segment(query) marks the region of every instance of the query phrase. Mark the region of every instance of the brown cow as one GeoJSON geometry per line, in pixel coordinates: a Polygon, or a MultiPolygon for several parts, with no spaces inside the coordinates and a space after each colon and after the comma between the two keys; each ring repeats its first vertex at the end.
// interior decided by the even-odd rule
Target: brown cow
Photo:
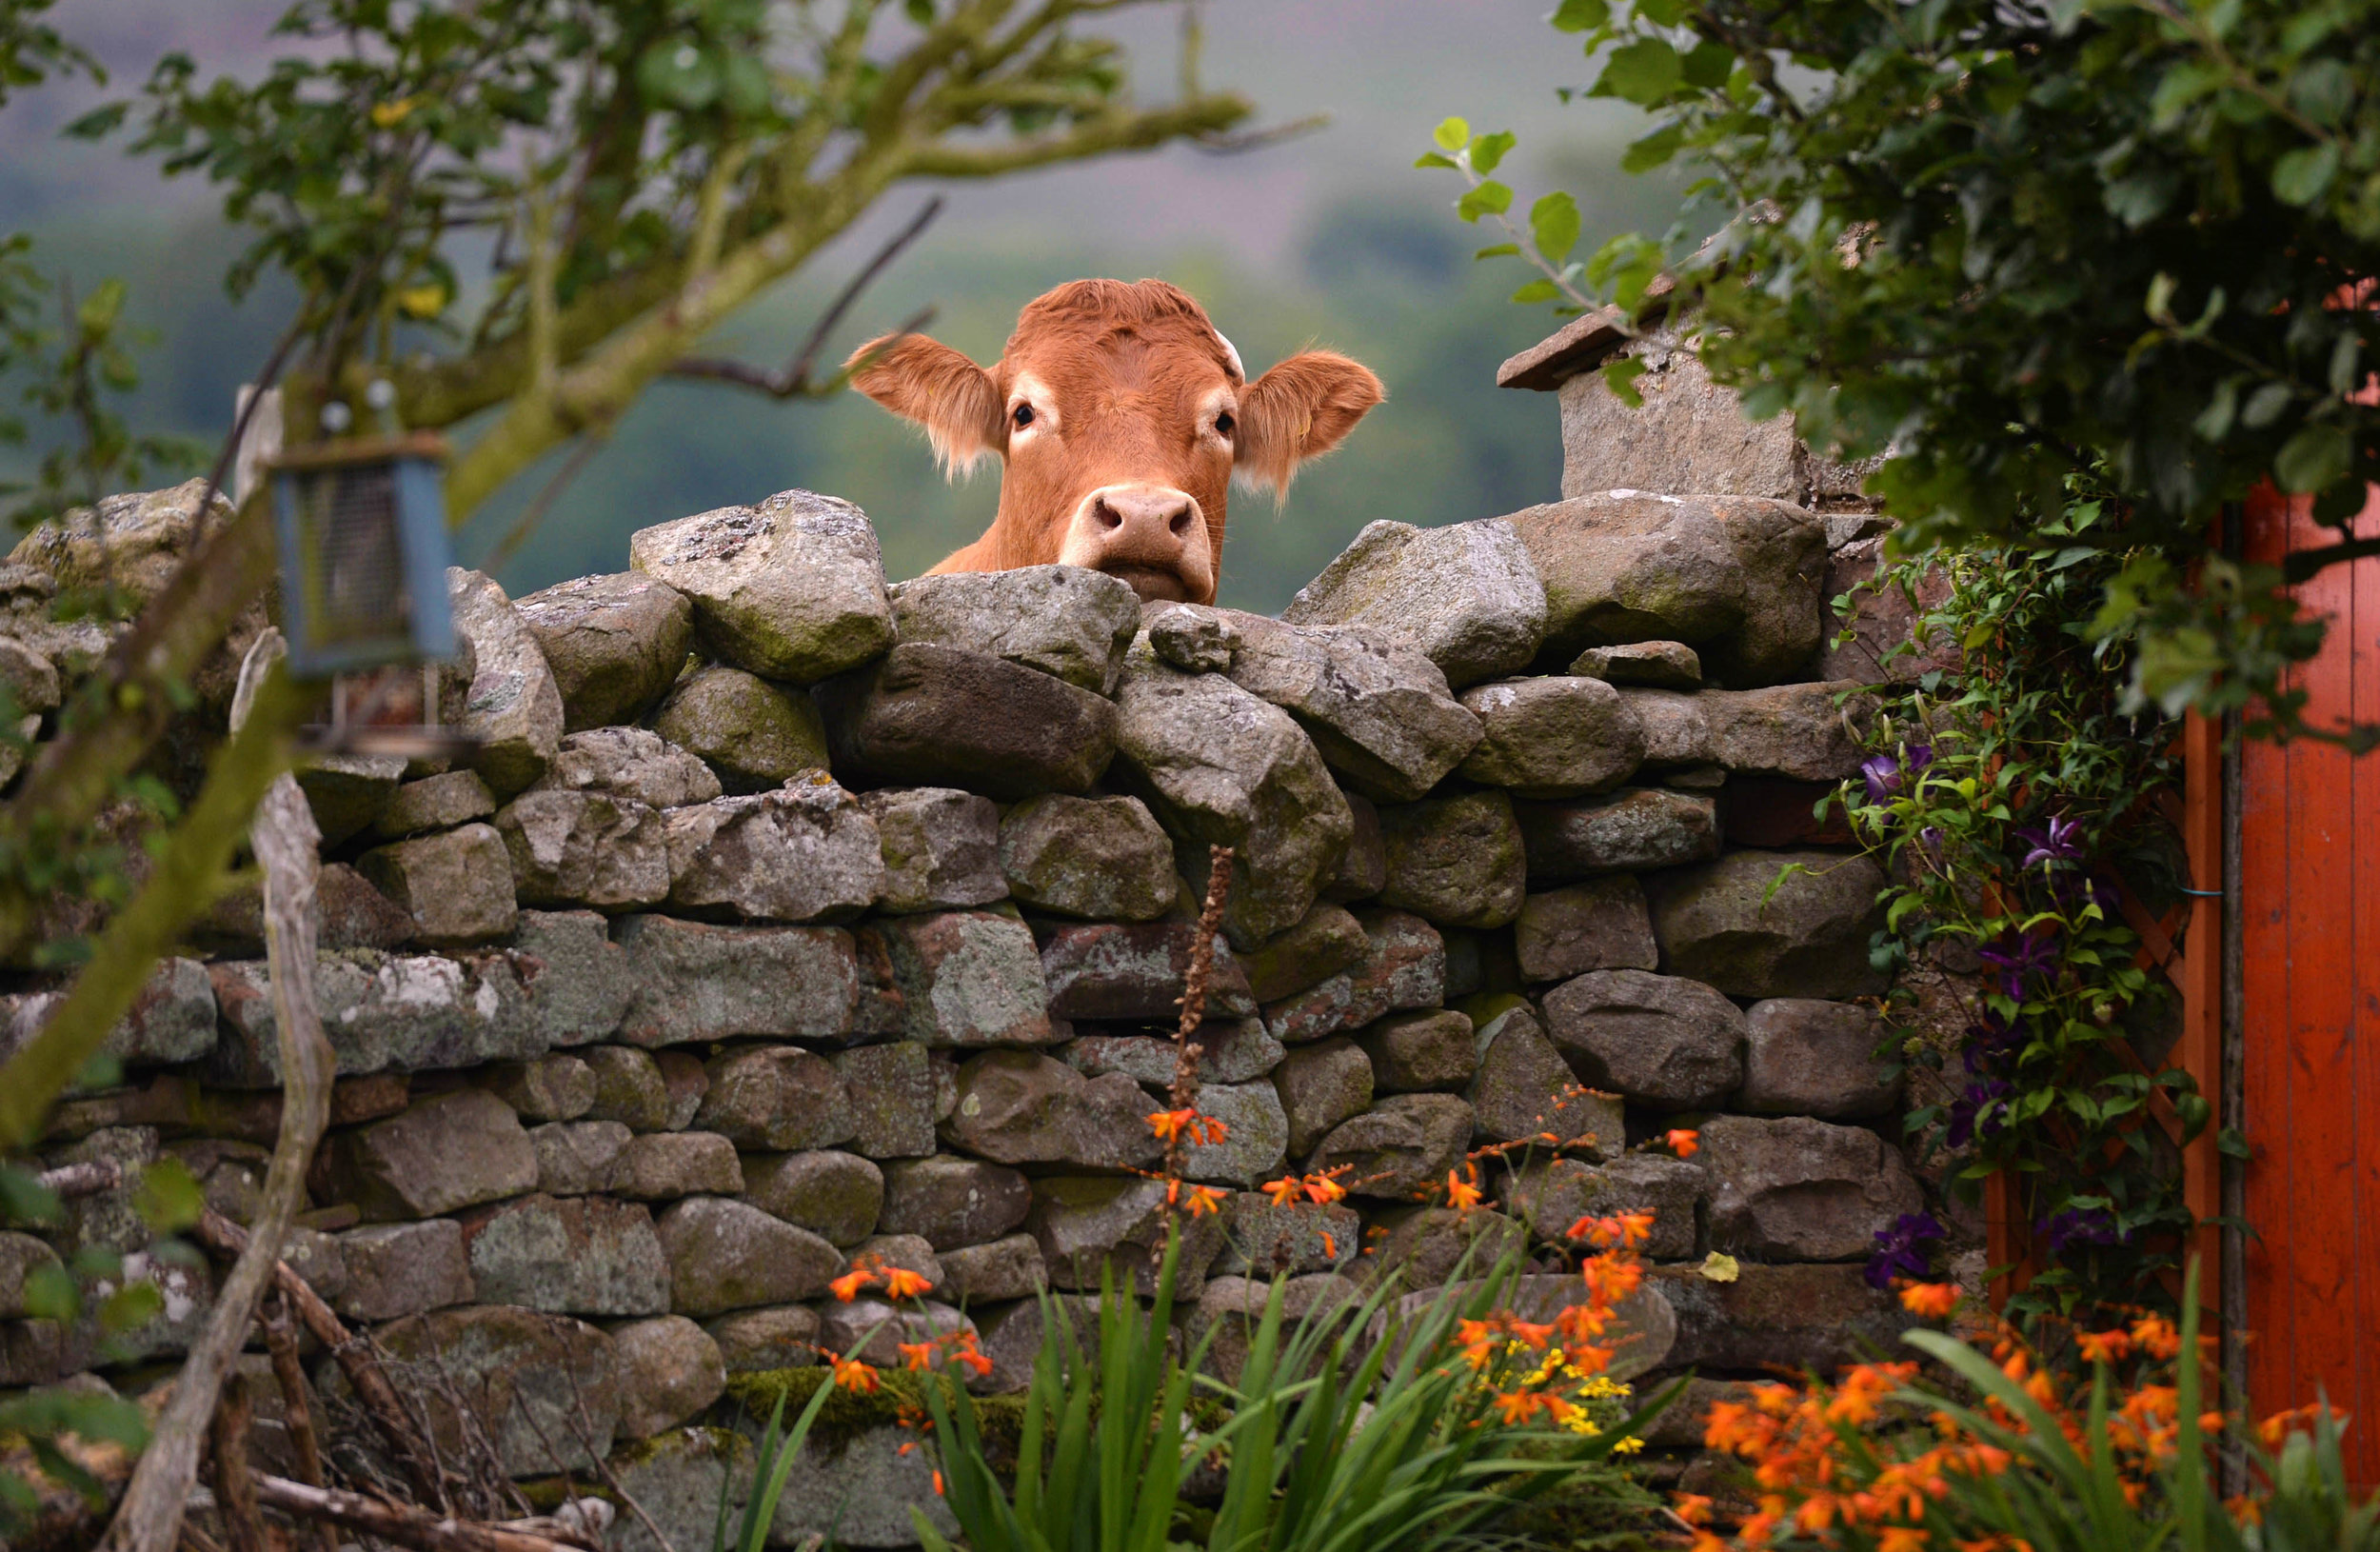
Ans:
{"type": "Polygon", "coordinates": [[[907,335],[872,341],[854,354],[855,387],[886,408],[922,426],[944,467],[955,473],[995,455],[1003,463],[1000,504],[989,531],[933,568],[937,572],[986,571],[1054,563],[1101,569],[1129,583],[1143,600],[1214,601],[1224,535],[1229,480],[1284,491],[1299,463],[1332,449],[1384,394],[1378,377],[1352,359],[1321,349],[1294,354],[1249,384],[1238,353],[1190,295],[1162,281],[1081,280],[1053,289],[1025,307],[999,362],[988,370],[930,337],[907,335]]]}

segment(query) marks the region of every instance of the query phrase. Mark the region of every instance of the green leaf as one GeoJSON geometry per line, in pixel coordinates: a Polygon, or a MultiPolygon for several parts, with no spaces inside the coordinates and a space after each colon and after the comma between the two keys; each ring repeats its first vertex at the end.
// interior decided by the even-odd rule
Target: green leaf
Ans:
{"type": "Polygon", "coordinates": [[[1509,209],[1513,198],[1512,191],[1506,185],[1490,180],[1467,191],[1458,203],[1457,213],[1465,222],[1476,223],[1483,213],[1503,213],[1509,209]]]}
{"type": "Polygon", "coordinates": [[[2283,446],[2274,458],[2273,478],[2283,490],[2299,493],[2322,490],[2345,477],[2352,465],[2352,444],[2349,431],[2341,426],[2318,423],[2303,426],[2283,446]]]}
{"type": "Polygon", "coordinates": [[[1460,165],[1444,154],[1433,151],[1422,154],[1413,165],[1418,169],[1438,168],[1443,169],[1458,169],[1460,165]]]}
{"type": "Polygon", "coordinates": [[[665,40],[646,50],[637,64],[637,81],[640,91],[653,105],[697,112],[718,99],[723,73],[716,58],[688,40],[665,40]]]}
{"type": "Polygon", "coordinates": [[[197,1224],[206,1204],[202,1186],[180,1158],[168,1154],[144,1169],[133,1205],[150,1229],[166,1234],[197,1224]]]}
{"type": "Polygon", "coordinates": [[[1624,404],[1632,408],[1641,408],[1643,401],[1640,391],[1636,388],[1635,382],[1648,368],[1642,359],[1634,355],[1623,357],[1607,364],[1600,371],[1606,388],[1624,404]]]}
{"type": "Polygon", "coordinates": [[[1686,84],[1708,91],[1725,86],[1735,64],[1735,51],[1720,43],[1705,41],[1694,48],[1682,60],[1681,72],[1686,84]]]}
{"type": "Polygon", "coordinates": [[[2315,146],[2297,149],[2277,158],[2272,165],[2271,185],[2275,197],[2289,206],[2303,207],[2310,206],[2327,190],[2339,167],[2339,149],[2336,141],[2325,141],[2315,146]]]}
{"type": "Polygon", "coordinates": [[[1471,130],[1467,121],[1459,117],[1449,117],[1441,122],[1433,132],[1433,140],[1439,149],[1450,155],[1461,152],[1470,145],[1471,130]]]}
{"type": "Polygon", "coordinates": [[[1474,169],[1482,175],[1491,174],[1517,143],[1517,136],[1512,131],[1498,131],[1478,137],[1471,145],[1471,164],[1474,169]]]}
{"type": "Polygon", "coordinates": [[[118,102],[107,105],[79,116],[66,125],[61,132],[68,137],[88,140],[97,140],[115,130],[125,121],[129,104],[118,102]]]}
{"type": "Polygon", "coordinates": [[[931,26],[935,19],[934,0],[904,0],[904,12],[911,21],[921,26],[931,26]]]}
{"type": "Polygon", "coordinates": [[[2286,382],[2269,382],[2260,387],[2249,399],[2241,416],[2242,422],[2251,428],[2261,428],[2271,424],[2282,414],[2293,398],[2293,390],[2286,382]]]}
{"type": "Polygon", "coordinates": [[[1683,130],[1676,126],[1670,126],[1639,138],[1625,149],[1621,160],[1621,170],[1631,174],[1643,173],[1666,165],[1673,159],[1683,141],[1683,130]]]}
{"type": "Polygon", "coordinates": [[[69,1323],[75,1319],[80,1307],[79,1289],[71,1274],[58,1262],[45,1262],[34,1268],[26,1278],[22,1299],[28,1317],[69,1323]]]}
{"type": "Polygon", "coordinates": [[[2327,57],[2312,60],[2300,69],[2288,86],[2290,99],[2307,117],[2328,128],[2342,124],[2353,107],[2356,91],[2356,75],[2344,62],[2327,57]]]}
{"type": "Polygon", "coordinates": [[[1614,50],[1596,84],[1595,91],[1648,107],[1659,103],[1675,90],[1682,77],[1682,63],[1676,50],[1667,41],[1650,36],[1614,50]]]}
{"type": "Polygon", "coordinates": [[[2236,417],[2238,403],[2238,378],[2227,377],[2218,384],[2206,408],[2192,422],[2192,430],[2202,439],[2211,443],[2220,443],[2228,434],[2236,417]]]}
{"type": "Polygon", "coordinates": [[[1481,248],[1475,252],[1475,260],[1484,260],[1492,258],[1509,256],[1519,256],[1520,250],[1516,243],[1501,243],[1481,248]]]}
{"type": "Polygon", "coordinates": [[[1558,299],[1562,294],[1558,287],[1551,280],[1540,277],[1532,280],[1514,292],[1509,300],[1517,304],[1531,305],[1558,299]]]}
{"type": "Polygon", "coordinates": [[[1549,20],[1557,31],[1577,32],[1607,25],[1610,15],[1608,0],[1562,0],[1549,20]]]}
{"type": "Polygon", "coordinates": [[[1557,190],[1546,194],[1533,204],[1529,216],[1532,238],[1539,253],[1550,265],[1560,266],[1577,243],[1581,229],[1581,215],[1575,200],[1569,192],[1557,190]]]}

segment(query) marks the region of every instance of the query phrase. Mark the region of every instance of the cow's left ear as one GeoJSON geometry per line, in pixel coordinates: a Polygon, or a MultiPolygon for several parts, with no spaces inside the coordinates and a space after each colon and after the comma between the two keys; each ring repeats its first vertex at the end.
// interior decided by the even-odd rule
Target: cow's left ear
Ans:
{"type": "Polygon", "coordinates": [[[1004,432],[1001,394],[990,374],[957,349],[921,334],[880,337],[863,345],[844,363],[853,388],[902,417],[922,425],[945,470],[954,476],[1001,452],[1004,432]]]}
{"type": "Polygon", "coordinates": [[[1384,396],[1383,385],[1372,371],[1345,355],[1315,349],[1282,360],[1251,384],[1241,397],[1234,462],[1234,477],[1248,485],[1284,492],[1299,463],[1333,449],[1384,396]]]}

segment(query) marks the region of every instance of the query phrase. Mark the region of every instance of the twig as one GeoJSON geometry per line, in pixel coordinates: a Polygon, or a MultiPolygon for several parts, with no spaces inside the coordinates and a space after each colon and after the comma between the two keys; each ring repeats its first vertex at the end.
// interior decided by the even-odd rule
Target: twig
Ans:
{"type": "MultiPolygon", "coordinates": [[[[306,1179],[316,1143],[327,1124],[335,1059],[322,1029],[312,984],[316,932],[314,895],[320,836],[302,790],[285,770],[267,790],[249,827],[251,845],[266,875],[264,908],[284,1092],[278,1137],[248,1241],[219,1293],[207,1327],[193,1345],[157,1426],[155,1441],[136,1467],[104,1544],[113,1552],[168,1552],[173,1545],[197,1466],[200,1430],[211,1414],[279,1263],[279,1249],[306,1199],[306,1179]]],[[[249,693],[276,661],[265,647],[274,633],[267,633],[244,663],[242,690],[249,693]]],[[[263,1546],[241,1546],[236,1529],[231,1552],[264,1552],[263,1546]]],[[[245,1396],[234,1378],[228,1395],[245,1396]]]]}
{"type": "Polygon", "coordinates": [[[1193,136],[1188,143],[1200,151],[1215,156],[1237,155],[1262,149],[1321,129],[1332,122],[1329,113],[1317,113],[1280,124],[1241,131],[1193,136]]]}
{"type": "MultiPolygon", "coordinates": [[[[300,1482],[314,1487],[327,1484],[310,1399],[311,1387],[301,1363],[288,1295],[276,1287],[267,1300],[259,1318],[283,1400],[285,1426],[290,1440],[300,1482]]],[[[327,1527],[316,1526],[316,1552],[337,1552],[337,1542],[327,1527]]]]}
{"type": "MultiPolygon", "coordinates": [[[[813,385],[809,377],[829,336],[860,295],[939,214],[944,203],[939,194],[930,199],[917,215],[877,251],[827,308],[785,368],[774,373],[736,361],[707,358],[685,358],[670,365],[667,375],[724,382],[758,390],[779,399],[812,395],[839,388],[848,374],[841,373],[824,385],[813,385]]],[[[894,338],[923,328],[935,314],[931,307],[920,310],[892,332],[894,338]]]]}
{"type": "MultiPolygon", "coordinates": [[[[1177,1062],[1168,1098],[1168,1107],[1176,1112],[1195,1107],[1200,1085],[1199,1071],[1204,1047],[1194,1038],[1202,1025],[1212,969],[1216,938],[1229,897],[1234,853],[1232,846],[1210,846],[1210,873],[1204,903],[1194,935],[1176,1035],[1177,1062]]],[[[1187,1128],[1177,1124],[1167,1137],[1161,1176],[1179,1184],[1187,1140],[1187,1128]]],[[[1152,1265],[1161,1265],[1166,1237],[1160,1235],[1152,1247],[1152,1265]]]]}
{"type": "Polygon", "coordinates": [[[577,1547],[588,1552],[602,1552],[602,1542],[555,1518],[494,1524],[459,1520],[339,1489],[322,1488],[254,1471],[249,1475],[256,1498],[265,1506],[294,1517],[329,1522],[422,1552],[555,1552],[556,1547],[577,1547]]]}
{"type": "Polygon", "coordinates": [[[71,1164],[46,1171],[37,1177],[36,1184],[64,1201],[119,1188],[124,1183],[125,1175],[121,1164],[114,1161],[102,1159],[71,1164]]]}
{"type": "Polygon", "coordinates": [[[574,1366],[565,1363],[563,1367],[571,1390],[574,1415],[569,1419],[571,1428],[607,1488],[636,1518],[664,1552],[678,1552],[673,1543],[635,1496],[625,1487],[595,1443],[592,1423],[574,1366]]]}
{"type": "MultiPolygon", "coordinates": [[[[269,1552],[270,1542],[259,1510],[247,1459],[247,1439],[251,1416],[244,1378],[235,1372],[226,1377],[208,1427],[216,1503],[224,1523],[228,1552],[269,1552]]],[[[177,1503],[172,1532],[178,1532],[182,1503],[177,1503]]]]}

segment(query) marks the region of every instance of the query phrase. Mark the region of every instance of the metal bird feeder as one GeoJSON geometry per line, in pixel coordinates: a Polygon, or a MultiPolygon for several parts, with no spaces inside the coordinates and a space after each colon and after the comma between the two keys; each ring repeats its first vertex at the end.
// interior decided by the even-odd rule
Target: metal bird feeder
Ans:
{"type": "Polygon", "coordinates": [[[446,444],[435,432],[401,433],[385,414],[389,395],[375,383],[374,404],[385,411],[382,434],[336,441],[349,420],[344,405],[328,407],[323,424],[335,439],[286,449],[271,462],[285,631],[290,670],[303,679],[333,678],[333,725],[308,740],[317,746],[353,752],[432,753],[453,745],[454,736],[437,727],[436,665],[455,655],[456,638],[446,577],[451,559],[441,480],[446,444]],[[425,665],[420,674],[399,671],[406,665],[425,665]]]}

